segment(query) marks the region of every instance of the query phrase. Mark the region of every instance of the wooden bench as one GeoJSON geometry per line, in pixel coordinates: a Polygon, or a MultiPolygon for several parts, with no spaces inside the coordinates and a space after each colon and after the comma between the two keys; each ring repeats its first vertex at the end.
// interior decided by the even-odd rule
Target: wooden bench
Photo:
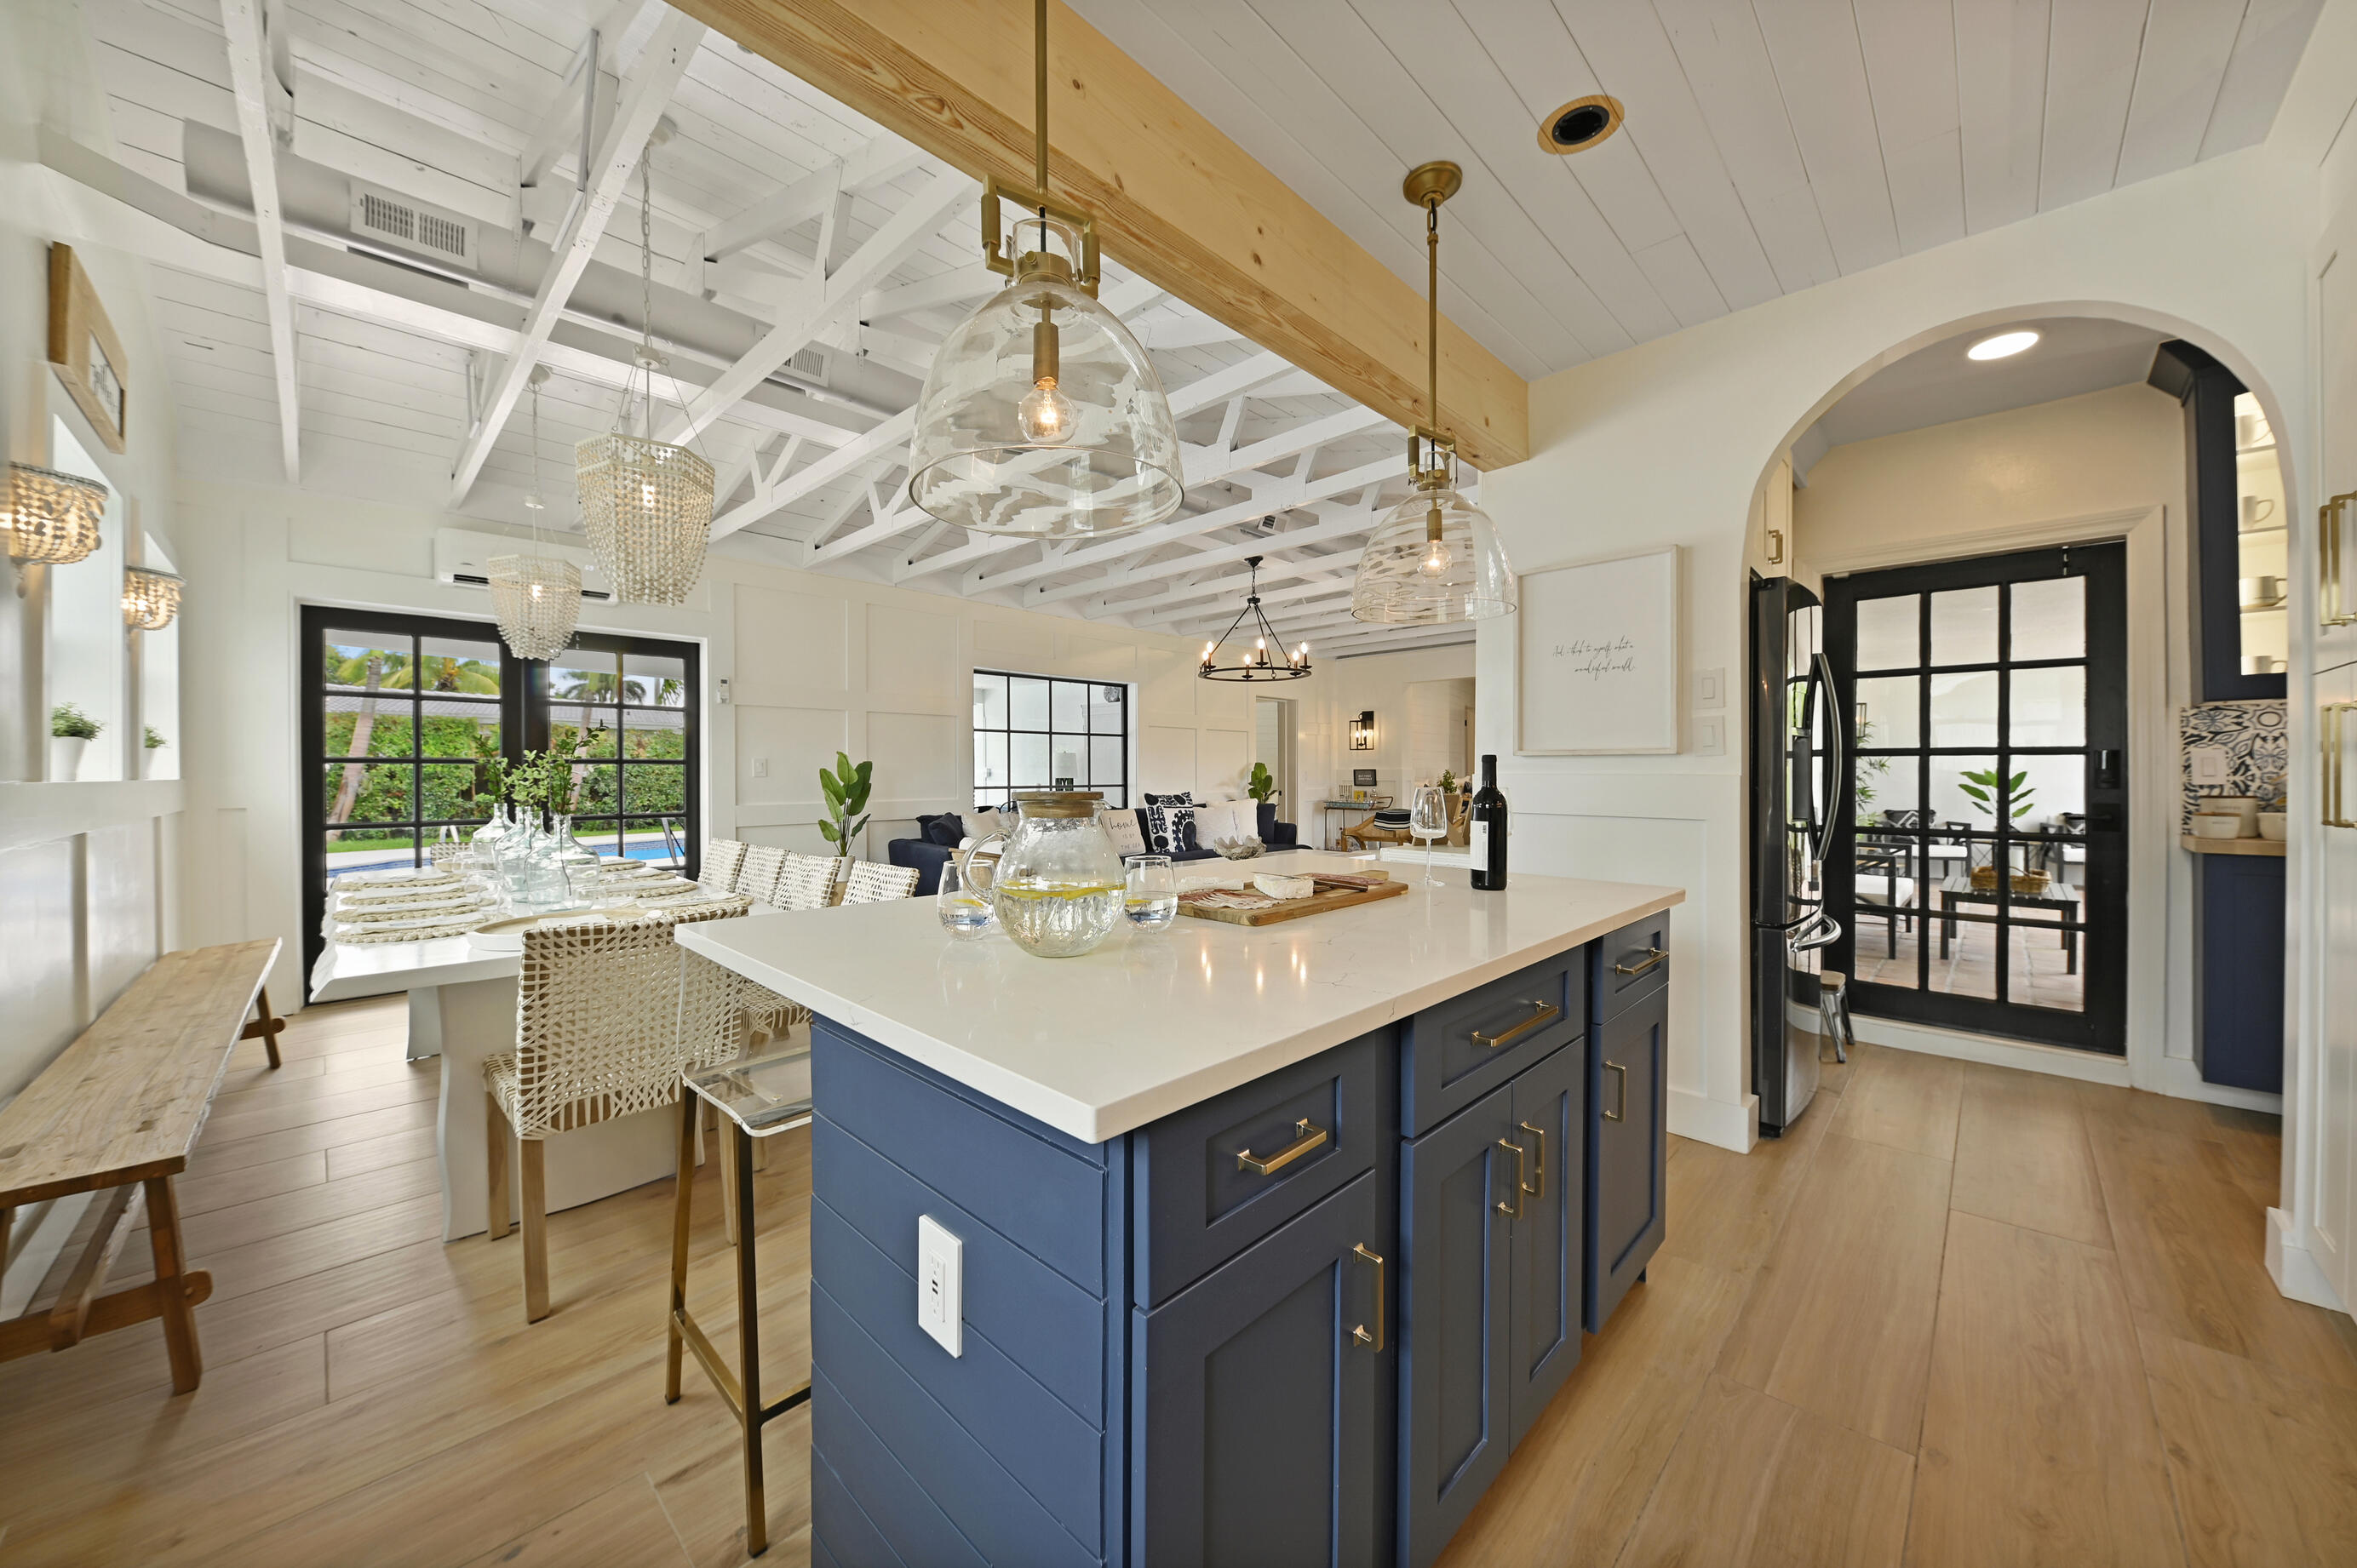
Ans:
{"type": "Polygon", "coordinates": [[[4,1259],[14,1208],[83,1192],[97,1193],[23,1315],[0,1324],[0,1360],[68,1348],[89,1336],[161,1317],[177,1393],[196,1390],[202,1373],[192,1312],[212,1291],[210,1273],[188,1269],[171,1178],[185,1169],[232,1050],[241,1039],[262,1038],[272,1068],[280,1066],[277,1035],[284,1023],[271,1013],[262,984],[281,947],[275,939],[168,953],[158,961],[0,1112],[0,1261],[4,1259]],[[148,1283],[99,1294],[136,1219],[144,1196],[156,1276],[148,1283]]]}

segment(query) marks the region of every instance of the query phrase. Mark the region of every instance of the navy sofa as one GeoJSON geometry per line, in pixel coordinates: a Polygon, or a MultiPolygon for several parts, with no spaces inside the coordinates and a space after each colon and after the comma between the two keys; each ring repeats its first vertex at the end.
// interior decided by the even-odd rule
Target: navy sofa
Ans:
{"type": "MultiPolygon", "coordinates": [[[[962,818],[954,812],[917,817],[919,837],[889,840],[887,858],[894,865],[914,869],[920,874],[915,894],[927,897],[937,893],[942,867],[952,858],[963,835],[962,818]]],[[[1265,802],[1256,808],[1258,835],[1270,852],[1298,847],[1297,828],[1296,823],[1277,821],[1275,805],[1265,802]]],[[[1207,845],[1173,858],[1189,861],[1217,858],[1217,851],[1207,845]]],[[[1144,807],[1134,810],[1141,834],[1150,842],[1144,807]]]]}

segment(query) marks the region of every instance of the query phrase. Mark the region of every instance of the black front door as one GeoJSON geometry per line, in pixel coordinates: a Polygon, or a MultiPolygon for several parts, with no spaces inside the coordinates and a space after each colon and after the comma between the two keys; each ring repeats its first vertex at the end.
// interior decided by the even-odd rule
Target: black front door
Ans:
{"type": "Polygon", "coordinates": [[[1827,965],[1852,974],[1854,1012],[2124,1055],[2126,962],[2126,719],[2125,543],[2111,542],[1865,573],[1826,580],[1825,642],[1844,702],[1850,762],[1826,876],[1826,898],[1846,929],[1827,965]]]}

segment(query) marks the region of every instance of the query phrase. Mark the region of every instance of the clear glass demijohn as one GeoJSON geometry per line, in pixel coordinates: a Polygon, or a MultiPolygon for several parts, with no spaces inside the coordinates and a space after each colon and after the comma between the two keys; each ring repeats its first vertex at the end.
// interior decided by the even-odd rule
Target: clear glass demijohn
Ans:
{"type": "Polygon", "coordinates": [[[1014,281],[950,335],[933,360],[916,413],[909,487],[911,501],[933,517],[975,532],[1043,538],[1088,538],[1114,534],[1164,520],[1178,510],[1183,493],[1181,454],[1167,394],[1147,354],[1114,315],[1071,280],[1078,242],[1068,224],[1034,216],[1013,225],[1019,256],[1014,281]]]}

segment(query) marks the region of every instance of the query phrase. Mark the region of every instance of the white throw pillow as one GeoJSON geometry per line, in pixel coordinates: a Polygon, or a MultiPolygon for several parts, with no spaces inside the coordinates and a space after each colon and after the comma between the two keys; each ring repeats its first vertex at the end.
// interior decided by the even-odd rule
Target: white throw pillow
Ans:
{"type": "Polygon", "coordinates": [[[964,836],[970,840],[979,840],[1006,825],[1003,821],[1001,812],[996,810],[961,812],[962,826],[964,836]]]}
{"type": "Polygon", "coordinates": [[[1220,840],[1239,840],[1254,836],[1257,826],[1252,802],[1229,800],[1199,806],[1196,811],[1198,836],[1204,847],[1211,847],[1220,840]]]}
{"type": "Polygon", "coordinates": [[[1099,811],[1098,817],[1118,854],[1126,856],[1146,853],[1146,843],[1135,811],[1127,809],[1106,809],[1099,811]]]}

